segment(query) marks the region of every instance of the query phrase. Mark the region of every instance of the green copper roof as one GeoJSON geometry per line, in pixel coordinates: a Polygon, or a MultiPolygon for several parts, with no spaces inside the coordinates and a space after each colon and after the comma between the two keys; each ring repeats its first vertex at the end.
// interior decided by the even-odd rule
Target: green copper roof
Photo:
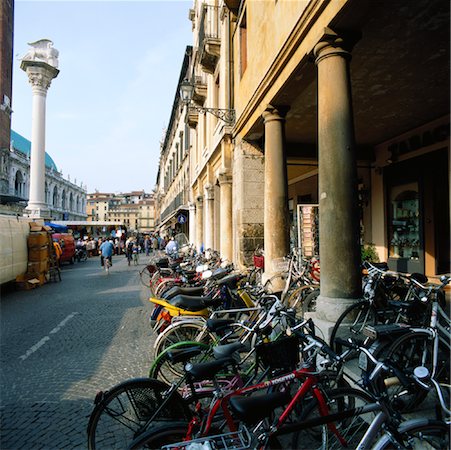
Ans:
{"type": "MultiPolygon", "coordinates": [[[[23,153],[28,156],[30,156],[31,148],[31,142],[19,134],[12,130],[11,131],[11,140],[13,144],[13,148],[23,153]]],[[[45,163],[46,167],[55,171],[58,171],[57,167],[55,163],[48,153],[46,151],[45,156],[45,163]]]]}

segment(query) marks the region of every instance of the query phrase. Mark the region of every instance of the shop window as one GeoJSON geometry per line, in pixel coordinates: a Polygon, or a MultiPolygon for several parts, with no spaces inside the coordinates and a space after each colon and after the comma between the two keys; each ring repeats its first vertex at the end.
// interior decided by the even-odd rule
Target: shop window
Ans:
{"type": "Polygon", "coordinates": [[[389,225],[389,257],[394,259],[399,258],[403,258],[413,260],[419,260],[421,248],[420,233],[420,209],[418,183],[410,183],[405,185],[395,186],[391,189],[390,196],[391,218],[389,225]]]}

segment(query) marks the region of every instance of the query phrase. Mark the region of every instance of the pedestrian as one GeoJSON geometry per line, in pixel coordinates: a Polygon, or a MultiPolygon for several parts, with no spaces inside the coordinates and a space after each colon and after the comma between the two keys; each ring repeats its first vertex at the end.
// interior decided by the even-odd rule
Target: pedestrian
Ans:
{"type": "Polygon", "coordinates": [[[170,241],[167,244],[165,248],[166,254],[171,257],[175,259],[178,257],[178,245],[177,241],[174,240],[174,237],[171,237],[170,241]]]}
{"type": "Polygon", "coordinates": [[[134,241],[133,243],[132,250],[134,265],[138,265],[139,260],[140,246],[137,241],[134,241]]]}
{"type": "Polygon", "coordinates": [[[158,249],[158,240],[156,236],[154,235],[152,238],[152,249],[155,253],[158,249]]]}
{"type": "Polygon", "coordinates": [[[151,247],[150,238],[147,234],[144,240],[144,245],[145,253],[147,257],[150,255],[150,249],[151,247]]]}
{"type": "Polygon", "coordinates": [[[114,250],[114,246],[112,241],[110,240],[105,240],[100,246],[99,248],[101,256],[101,267],[105,266],[104,265],[104,259],[108,257],[110,264],[111,267],[112,265],[112,257],[114,250]]]}
{"type": "Polygon", "coordinates": [[[56,262],[58,270],[60,269],[60,260],[62,253],[62,249],[58,241],[54,239],[53,244],[56,256],[56,262]]]}
{"type": "Polygon", "coordinates": [[[126,242],[125,252],[128,263],[129,267],[132,259],[133,249],[133,240],[129,238],[126,242]]]}

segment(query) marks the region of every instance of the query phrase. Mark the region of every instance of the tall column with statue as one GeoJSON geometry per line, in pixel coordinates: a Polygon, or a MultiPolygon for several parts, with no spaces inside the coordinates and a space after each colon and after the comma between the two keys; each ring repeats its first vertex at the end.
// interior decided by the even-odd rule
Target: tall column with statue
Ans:
{"type": "Polygon", "coordinates": [[[30,174],[30,186],[29,199],[26,211],[29,216],[35,218],[49,218],[49,211],[45,197],[45,128],[46,100],[47,92],[53,78],[57,76],[59,72],[58,67],[58,52],[53,46],[52,40],[42,39],[28,44],[32,47],[28,52],[21,60],[21,69],[27,73],[29,81],[32,87],[32,124],[31,147],[30,174]]]}

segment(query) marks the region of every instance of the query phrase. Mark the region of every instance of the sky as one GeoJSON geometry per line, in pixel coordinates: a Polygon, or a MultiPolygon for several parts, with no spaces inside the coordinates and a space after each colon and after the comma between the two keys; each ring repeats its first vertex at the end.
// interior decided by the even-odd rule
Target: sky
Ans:
{"type": "Polygon", "coordinates": [[[88,192],[127,192],[138,190],[152,191],[155,186],[161,143],[170,117],[186,46],[192,44],[192,33],[188,13],[193,4],[191,0],[176,1],[166,0],[116,1],[59,1],[15,0],[13,61],[12,129],[31,141],[32,92],[26,73],[20,69],[20,60],[29,50],[28,43],[45,38],[53,41],[53,45],[59,52],[59,74],[52,82],[47,94],[46,107],[46,149],[65,178],[87,186],[88,192]]]}

